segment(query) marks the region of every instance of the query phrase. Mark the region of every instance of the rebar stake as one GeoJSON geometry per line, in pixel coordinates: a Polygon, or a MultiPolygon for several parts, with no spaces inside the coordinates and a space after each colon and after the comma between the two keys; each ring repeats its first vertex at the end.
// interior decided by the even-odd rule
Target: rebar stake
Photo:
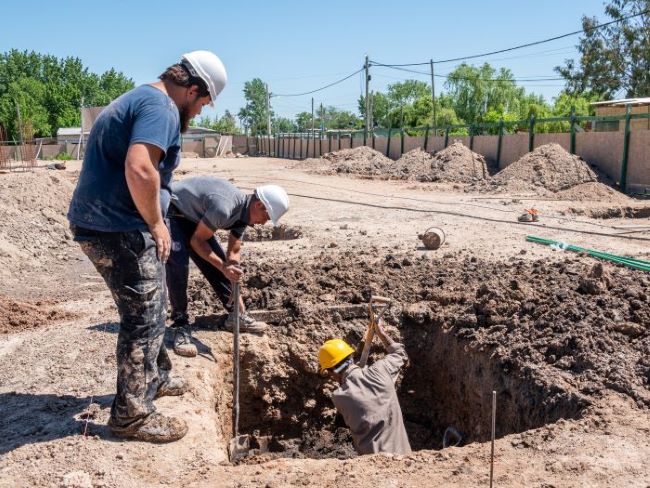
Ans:
{"type": "Polygon", "coordinates": [[[493,484],[494,453],[495,433],[496,402],[496,391],[492,390],[492,411],[491,434],[491,453],[490,476],[490,488],[492,488],[493,484]]]}

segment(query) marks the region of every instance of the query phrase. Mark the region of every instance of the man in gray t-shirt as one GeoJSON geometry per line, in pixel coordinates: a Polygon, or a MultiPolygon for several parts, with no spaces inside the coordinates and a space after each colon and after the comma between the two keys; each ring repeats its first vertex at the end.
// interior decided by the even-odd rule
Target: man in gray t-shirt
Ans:
{"type": "MultiPolygon", "coordinates": [[[[208,281],[229,314],[226,325],[231,330],[234,322],[233,306],[231,300],[232,282],[239,281],[243,273],[239,266],[242,238],[247,226],[264,224],[271,219],[276,226],[281,216],[288,210],[289,202],[286,192],[281,187],[274,185],[259,186],[253,194],[245,194],[228,181],[208,176],[196,176],[172,183],[172,199],[169,216],[172,241],[172,248],[166,267],[167,284],[172,312],[173,327],[175,332],[174,351],[181,356],[195,356],[197,352],[196,346],[192,343],[187,310],[188,306],[187,291],[190,257],[208,281]],[[230,230],[227,248],[225,252],[214,235],[218,229],[230,230]]],[[[240,327],[242,332],[262,333],[267,324],[256,321],[245,313],[243,302],[240,302],[240,327]]]]}

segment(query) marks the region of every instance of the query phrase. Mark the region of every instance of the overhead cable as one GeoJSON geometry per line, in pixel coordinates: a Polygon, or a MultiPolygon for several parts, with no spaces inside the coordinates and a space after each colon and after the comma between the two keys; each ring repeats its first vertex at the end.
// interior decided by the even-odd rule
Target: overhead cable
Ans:
{"type": "MultiPolygon", "coordinates": [[[[587,29],[582,29],[545,39],[495,51],[484,53],[460,57],[441,60],[433,60],[434,64],[446,63],[460,61],[493,55],[520,49],[546,43],[572,36],[593,31],[617,23],[626,21],[639,16],[650,14],[650,9],[615,20],[594,26],[587,29]]],[[[431,61],[426,62],[397,64],[383,65],[386,66],[398,67],[401,66],[420,66],[429,65],[431,61]]],[[[371,61],[372,65],[378,63],[371,61]]]]}
{"type": "Polygon", "coordinates": [[[336,81],[314,90],[308,91],[303,93],[287,94],[271,94],[270,97],[295,97],[307,95],[321,91],[338,84],[343,82],[351,78],[359,73],[365,69],[363,67],[358,70],[343,78],[336,81]]]}

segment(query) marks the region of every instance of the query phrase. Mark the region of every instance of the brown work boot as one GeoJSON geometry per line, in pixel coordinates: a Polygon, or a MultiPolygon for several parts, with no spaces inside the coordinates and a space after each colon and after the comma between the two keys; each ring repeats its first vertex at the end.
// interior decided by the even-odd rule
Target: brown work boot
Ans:
{"type": "Polygon", "coordinates": [[[154,412],[143,419],[135,422],[125,427],[118,427],[111,425],[110,418],[108,424],[112,433],[119,437],[132,440],[155,443],[166,443],[176,441],[184,437],[188,429],[186,422],[178,418],[165,416],[157,412],[154,412]]]}
{"type": "Polygon", "coordinates": [[[178,355],[186,357],[195,357],[198,351],[196,346],[191,339],[191,333],[189,327],[174,327],[173,351],[178,355]]]}
{"type": "Polygon", "coordinates": [[[189,389],[187,383],[184,378],[178,377],[173,377],[163,384],[158,390],[154,398],[159,398],[165,396],[181,396],[189,389]]]}

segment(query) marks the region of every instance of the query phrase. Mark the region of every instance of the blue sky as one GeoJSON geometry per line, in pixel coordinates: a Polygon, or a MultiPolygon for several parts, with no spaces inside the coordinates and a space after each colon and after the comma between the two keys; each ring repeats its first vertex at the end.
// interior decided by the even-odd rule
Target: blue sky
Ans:
{"type": "MultiPolygon", "coordinates": [[[[213,115],[228,109],[235,112],[244,104],[242,90],[245,81],[258,77],[269,83],[271,93],[296,93],[311,90],[343,77],[361,67],[366,53],[374,60],[389,64],[444,59],[501,49],[580,29],[580,17],[585,14],[605,20],[602,0],[546,0],[542,2],[522,0],[413,1],[409,2],[387,1],[360,2],[332,0],[328,2],[268,1],[224,2],[111,0],[102,2],[61,0],[55,2],[22,0],[3,4],[0,52],[10,49],[33,50],[58,56],[78,56],[91,71],[102,72],[113,67],[131,77],[138,84],[150,82],[167,66],[177,61],[182,53],[197,49],[210,49],[221,57],[229,73],[229,82],[213,110],[203,112],[213,115]]],[[[554,76],[553,67],[574,56],[578,35],[538,46],[476,60],[510,68],[516,77],[554,76]]],[[[315,102],[355,111],[363,79],[358,75],[339,85],[313,95],[315,102]]],[[[383,90],[387,84],[410,78],[430,80],[426,77],[374,66],[371,89],[383,90]]],[[[291,116],[300,111],[310,111],[311,96],[273,99],[274,110],[280,115],[291,116]]],[[[549,100],[561,90],[562,81],[536,81],[522,84],[530,91],[543,94],[549,100]]],[[[437,73],[444,74],[454,69],[454,63],[436,66],[437,73]]]]}

